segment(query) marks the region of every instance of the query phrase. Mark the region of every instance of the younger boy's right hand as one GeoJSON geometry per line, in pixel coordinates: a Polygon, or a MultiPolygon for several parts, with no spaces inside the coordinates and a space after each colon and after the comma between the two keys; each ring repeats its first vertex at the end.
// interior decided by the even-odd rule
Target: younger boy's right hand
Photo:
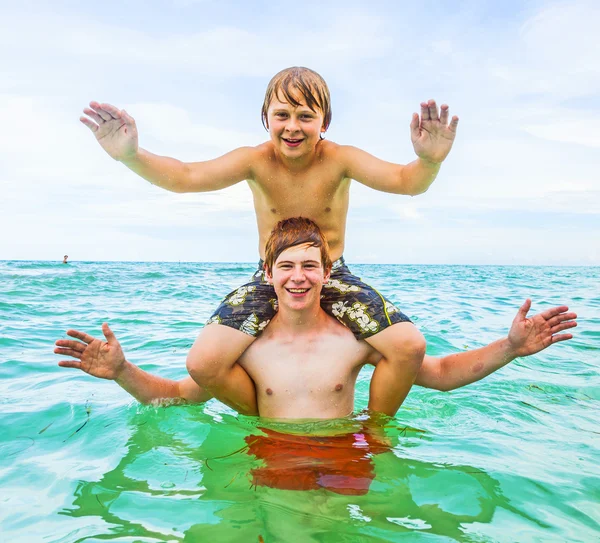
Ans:
{"type": "Polygon", "coordinates": [[[91,101],[90,107],[83,110],[86,116],[81,116],[80,121],[88,127],[94,134],[97,140],[104,150],[115,160],[122,161],[135,157],[138,150],[138,134],[135,121],[125,110],[121,110],[110,104],[91,101]]]}
{"type": "Polygon", "coordinates": [[[106,322],[101,327],[107,342],[95,338],[86,333],[70,329],[66,334],[81,341],[67,340],[57,340],[54,353],[69,356],[80,360],[63,360],[58,363],[59,366],[79,369],[95,377],[111,380],[116,380],[125,368],[127,363],[120,344],[106,322]]]}

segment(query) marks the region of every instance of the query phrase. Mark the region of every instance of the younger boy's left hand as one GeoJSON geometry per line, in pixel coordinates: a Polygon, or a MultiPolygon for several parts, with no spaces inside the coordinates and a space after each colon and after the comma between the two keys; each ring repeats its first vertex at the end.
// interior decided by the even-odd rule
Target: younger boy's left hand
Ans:
{"type": "Polygon", "coordinates": [[[451,122],[448,122],[449,116],[449,107],[443,103],[439,112],[435,101],[432,99],[427,102],[421,103],[421,114],[420,119],[418,114],[414,113],[410,124],[411,134],[411,139],[417,156],[423,160],[435,164],[439,164],[446,158],[452,147],[456,134],[458,122],[458,116],[453,116],[451,122]]]}

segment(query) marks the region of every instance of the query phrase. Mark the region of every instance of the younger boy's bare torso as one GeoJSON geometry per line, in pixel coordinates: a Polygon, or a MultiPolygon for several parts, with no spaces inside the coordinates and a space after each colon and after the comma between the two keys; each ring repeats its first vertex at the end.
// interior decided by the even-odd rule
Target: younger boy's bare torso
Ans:
{"type": "Polygon", "coordinates": [[[297,173],[292,171],[283,164],[270,141],[252,149],[252,179],[247,180],[253,195],[259,233],[259,249],[261,258],[264,258],[264,249],[266,241],[277,222],[284,218],[300,216],[309,218],[317,223],[328,241],[331,257],[334,261],[342,255],[344,247],[347,212],[348,212],[350,179],[346,178],[340,162],[335,159],[335,154],[339,152],[340,146],[331,142],[323,140],[318,143],[314,157],[311,163],[302,167],[297,173]]]}
{"type": "Polygon", "coordinates": [[[362,366],[368,363],[374,364],[381,357],[365,342],[356,340],[351,331],[323,312],[321,326],[312,328],[311,332],[303,334],[297,330],[284,331],[277,326],[276,317],[259,338],[246,350],[239,362],[256,384],[259,411],[262,417],[275,418],[339,418],[349,415],[354,409],[354,389],[357,376],[362,366]]]}

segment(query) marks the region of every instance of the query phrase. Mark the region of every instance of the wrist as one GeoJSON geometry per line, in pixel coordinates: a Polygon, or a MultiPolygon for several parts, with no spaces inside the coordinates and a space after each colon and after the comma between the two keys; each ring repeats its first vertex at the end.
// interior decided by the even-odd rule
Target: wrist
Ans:
{"type": "Polygon", "coordinates": [[[118,384],[122,386],[129,378],[131,374],[133,368],[133,364],[125,360],[123,364],[116,370],[114,380],[118,384]]]}
{"type": "Polygon", "coordinates": [[[441,167],[441,161],[438,162],[433,160],[431,160],[426,158],[418,157],[418,159],[422,165],[430,169],[440,170],[438,169],[441,167]]]}
{"type": "Polygon", "coordinates": [[[520,356],[517,348],[513,345],[508,337],[504,337],[500,342],[501,350],[503,354],[503,358],[507,363],[512,361],[520,356]]]}
{"type": "Polygon", "coordinates": [[[139,163],[141,159],[141,148],[137,148],[131,153],[119,157],[115,159],[127,166],[130,166],[139,163]]]}

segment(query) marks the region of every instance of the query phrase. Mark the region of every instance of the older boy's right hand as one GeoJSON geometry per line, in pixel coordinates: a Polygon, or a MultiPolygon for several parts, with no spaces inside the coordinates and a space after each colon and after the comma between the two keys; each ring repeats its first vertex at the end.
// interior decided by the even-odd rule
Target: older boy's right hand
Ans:
{"type": "Polygon", "coordinates": [[[80,117],[80,121],[91,130],[102,147],[113,159],[123,161],[134,157],[138,150],[138,135],[135,120],[124,111],[109,104],[92,101],[90,107],[83,110],[86,116],[80,117]]]}
{"type": "Polygon", "coordinates": [[[57,340],[54,352],[58,354],[70,356],[79,360],[65,360],[58,362],[59,366],[79,369],[95,377],[111,380],[116,380],[125,368],[127,363],[120,344],[106,322],[102,326],[102,330],[107,342],[95,338],[86,333],[70,329],[66,334],[81,341],[67,340],[57,340]]]}

